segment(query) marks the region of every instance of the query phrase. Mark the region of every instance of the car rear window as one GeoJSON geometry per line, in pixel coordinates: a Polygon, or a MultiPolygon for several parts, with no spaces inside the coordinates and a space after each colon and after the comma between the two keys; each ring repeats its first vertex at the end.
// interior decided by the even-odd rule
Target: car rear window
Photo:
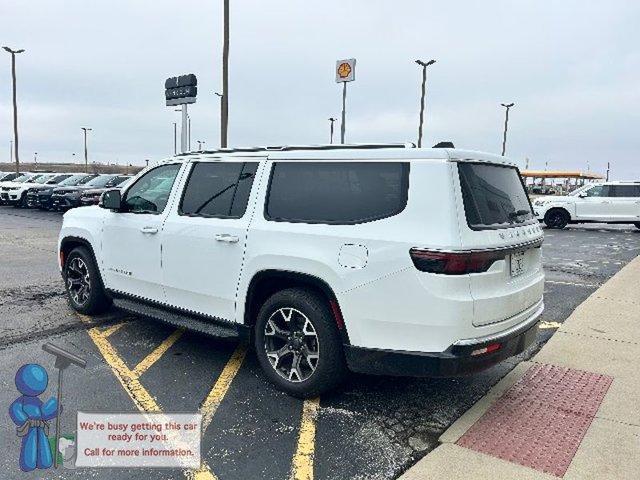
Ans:
{"type": "Polygon", "coordinates": [[[408,184],[408,163],[394,162],[305,162],[278,162],[273,166],[265,212],[266,218],[270,220],[294,222],[338,224],[350,224],[367,222],[392,216],[401,212],[406,207],[408,184]]]}
{"type": "Polygon", "coordinates": [[[533,215],[527,194],[522,183],[518,170],[514,167],[488,164],[465,162],[459,162],[458,167],[463,200],[466,217],[469,226],[475,230],[498,228],[506,228],[532,221],[533,215]]]}

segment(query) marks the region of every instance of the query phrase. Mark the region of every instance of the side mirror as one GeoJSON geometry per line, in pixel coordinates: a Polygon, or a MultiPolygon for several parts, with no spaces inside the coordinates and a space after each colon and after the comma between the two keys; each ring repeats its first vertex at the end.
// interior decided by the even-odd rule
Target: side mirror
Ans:
{"type": "Polygon", "coordinates": [[[99,205],[102,209],[103,208],[116,211],[120,211],[122,203],[121,192],[119,189],[114,189],[112,190],[108,190],[103,193],[100,198],[99,205]]]}
{"type": "Polygon", "coordinates": [[[578,194],[578,197],[581,198],[586,198],[587,196],[587,194],[585,193],[582,193],[578,194]]]}

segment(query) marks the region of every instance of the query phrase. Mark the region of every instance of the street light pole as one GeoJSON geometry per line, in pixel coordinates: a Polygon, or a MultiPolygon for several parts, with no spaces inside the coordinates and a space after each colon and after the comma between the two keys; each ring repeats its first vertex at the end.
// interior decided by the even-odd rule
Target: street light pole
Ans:
{"type": "Polygon", "coordinates": [[[418,147],[419,149],[422,145],[423,130],[424,118],[425,102],[426,92],[426,73],[427,67],[437,62],[433,59],[426,62],[419,60],[414,61],[422,67],[422,77],[421,90],[420,111],[419,124],[418,135],[418,147]]]}
{"type": "Polygon", "coordinates": [[[514,103],[506,104],[502,103],[501,105],[506,108],[505,115],[504,133],[503,135],[502,156],[504,156],[506,151],[506,146],[507,132],[508,126],[509,112],[510,108],[514,106],[514,103]]]}
{"type": "Polygon", "coordinates": [[[218,92],[214,92],[216,96],[218,96],[220,99],[220,104],[221,124],[221,134],[220,147],[223,148],[224,148],[223,144],[222,131],[222,121],[223,103],[224,95],[218,92]]]}
{"type": "Polygon", "coordinates": [[[338,119],[331,117],[328,119],[330,122],[330,144],[333,144],[334,128],[334,122],[338,119]]]}
{"type": "Polygon", "coordinates": [[[173,122],[174,132],[174,155],[177,155],[177,122],[173,122]]]}
{"type": "Polygon", "coordinates": [[[229,93],[228,89],[229,63],[229,0],[223,0],[223,23],[223,49],[222,82],[221,111],[221,123],[220,140],[221,148],[227,148],[228,132],[228,116],[229,110],[228,99],[229,93]]]}
{"type": "Polygon", "coordinates": [[[38,153],[36,152],[34,152],[34,159],[35,167],[37,170],[37,157],[38,153]]]}
{"type": "Polygon", "coordinates": [[[14,134],[15,163],[16,165],[16,173],[19,173],[19,147],[18,136],[17,103],[16,75],[15,60],[15,55],[21,53],[25,51],[24,49],[14,50],[8,47],[4,46],[3,49],[11,54],[12,74],[12,82],[13,104],[13,112],[14,134]]]}
{"type": "Polygon", "coordinates": [[[92,128],[85,127],[81,127],[84,133],[84,149],[85,169],[85,173],[88,173],[88,159],[87,140],[87,133],[88,131],[92,131],[92,128]]]}

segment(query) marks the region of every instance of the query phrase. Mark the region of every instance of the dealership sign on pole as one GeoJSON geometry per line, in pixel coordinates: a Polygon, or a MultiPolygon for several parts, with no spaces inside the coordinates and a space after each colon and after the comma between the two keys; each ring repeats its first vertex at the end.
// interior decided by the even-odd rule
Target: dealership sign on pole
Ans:
{"type": "Polygon", "coordinates": [[[341,130],[341,143],[345,144],[346,122],[346,89],[347,83],[355,80],[355,71],[356,59],[352,59],[338,60],[336,63],[336,83],[343,83],[342,107],[341,130]]]}
{"type": "Polygon", "coordinates": [[[187,149],[187,117],[187,105],[195,103],[197,94],[197,77],[193,74],[189,74],[176,77],[168,78],[165,82],[165,97],[167,106],[174,106],[181,105],[182,111],[181,138],[181,153],[185,153],[187,149]]]}

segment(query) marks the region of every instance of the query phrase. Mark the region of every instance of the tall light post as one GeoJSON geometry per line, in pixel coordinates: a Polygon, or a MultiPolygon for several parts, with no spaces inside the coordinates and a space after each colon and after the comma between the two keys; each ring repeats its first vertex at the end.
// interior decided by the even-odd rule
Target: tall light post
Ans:
{"type": "Polygon", "coordinates": [[[34,152],[34,159],[35,167],[37,170],[37,157],[38,153],[36,152],[34,152]]]}
{"type": "Polygon", "coordinates": [[[177,155],[177,122],[173,122],[173,128],[174,146],[174,155],[177,155]]]}
{"type": "Polygon", "coordinates": [[[221,134],[220,147],[222,148],[226,148],[222,145],[224,144],[222,130],[223,129],[222,125],[223,119],[222,121],[223,104],[224,96],[223,94],[216,91],[216,92],[213,93],[220,99],[220,106],[221,124],[220,129],[221,127],[221,134]]]}
{"type": "Polygon", "coordinates": [[[330,123],[330,144],[333,144],[334,130],[334,122],[338,119],[331,117],[328,119],[330,123]]]}
{"type": "Polygon", "coordinates": [[[505,117],[504,130],[503,139],[502,152],[502,156],[504,156],[506,151],[506,143],[508,126],[509,112],[510,108],[514,106],[514,103],[507,104],[503,103],[500,104],[504,107],[505,107],[505,117]]]}
{"type": "Polygon", "coordinates": [[[84,127],[80,127],[83,131],[84,137],[84,149],[85,169],[85,173],[88,173],[88,158],[87,139],[87,133],[88,131],[92,131],[92,128],[84,127]]]}
{"type": "Polygon", "coordinates": [[[221,148],[227,148],[228,132],[228,124],[229,104],[228,105],[229,92],[228,88],[229,66],[229,0],[223,0],[223,46],[222,59],[223,63],[222,68],[222,85],[221,108],[220,142],[221,148]]]}
{"type": "Polygon", "coordinates": [[[420,111],[419,123],[418,136],[418,147],[419,149],[422,145],[423,130],[425,105],[426,89],[427,67],[436,63],[436,60],[432,59],[426,62],[418,59],[414,62],[422,67],[422,77],[421,90],[420,111]]]}
{"type": "Polygon", "coordinates": [[[14,50],[4,45],[3,49],[11,54],[12,72],[12,82],[13,104],[13,113],[14,135],[15,162],[16,166],[16,173],[19,173],[19,152],[18,131],[17,108],[17,101],[16,78],[15,55],[21,53],[25,51],[24,49],[14,50]]]}

